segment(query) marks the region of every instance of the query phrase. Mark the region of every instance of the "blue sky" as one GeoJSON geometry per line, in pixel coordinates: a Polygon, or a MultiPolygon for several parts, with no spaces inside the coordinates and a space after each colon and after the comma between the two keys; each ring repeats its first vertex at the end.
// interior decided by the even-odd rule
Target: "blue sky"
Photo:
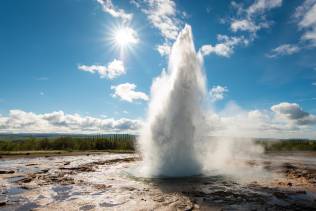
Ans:
{"type": "Polygon", "coordinates": [[[167,68],[168,58],[167,51],[174,41],[177,34],[186,23],[192,26],[196,49],[204,54],[204,67],[208,80],[209,97],[212,103],[213,110],[220,114],[233,105],[243,112],[259,111],[268,115],[271,121],[280,116],[286,126],[284,136],[302,136],[315,137],[316,109],[316,0],[296,1],[269,0],[225,1],[181,1],[147,0],[142,1],[70,0],[59,1],[39,0],[22,1],[14,0],[2,0],[0,4],[0,66],[0,129],[4,132],[57,132],[61,123],[65,124],[61,131],[77,131],[85,127],[82,131],[125,131],[134,130],[145,117],[152,80],[160,74],[163,68],[167,68]],[[124,46],[116,39],[120,30],[130,38],[124,46]],[[81,123],[89,118],[97,124],[90,128],[81,123]],[[49,126],[38,127],[36,121],[43,122],[49,126]],[[292,112],[297,112],[301,114],[300,118],[295,118],[292,112]],[[164,46],[165,52],[158,51],[158,46],[164,46]],[[75,118],[80,119],[81,124],[72,122],[75,118]],[[271,108],[279,105],[277,110],[271,108]],[[307,123],[301,124],[302,120],[307,123]]]}

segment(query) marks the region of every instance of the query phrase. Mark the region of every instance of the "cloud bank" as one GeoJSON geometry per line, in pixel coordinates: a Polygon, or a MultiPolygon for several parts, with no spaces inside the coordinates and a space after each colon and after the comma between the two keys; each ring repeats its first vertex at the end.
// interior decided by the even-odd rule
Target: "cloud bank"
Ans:
{"type": "Polygon", "coordinates": [[[279,138],[316,138],[316,116],[305,111],[296,103],[283,102],[273,105],[267,110],[245,110],[233,102],[229,102],[223,110],[210,116],[208,121],[215,127],[213,130],[217,136],[246,137],[256,137],[279,138]]]}
{"type": "Polygon", "coordinates": [[[49,113],[37,114],[32,112],[28,112],[21,110],[10,110],[8,116],[0,116],[0,132],[27,133],[25,132],[34,133],[50,133],[48,132],[66,133],[135,133],[141,125],[141,120],[136,120],[124,118],[119,119],[107,118],[99,118],[88,116],[82,116],[78,114],[66,114],[62,111],[57,111],[49,113]]]}
{"type": "MultiPolygon", "coordinates": [[[[316,116],[303,110],[299,105],[295,103],[283,102],[273,105],[269,109],[257,110],[247,110],[243,109],[234,102],[229,102],[224,109],[216,113],[212,112],[206,115],[205,124],[209,125],[209,135],[225,137],[225,136],[236,137],[254,137],[277,138],[309,138],[316,139],[316,116]]],[[[47,113],[38,114],[17,109],[15,110],[10,110],[8,115],[0,115],[0,132],[25,133],[80,133],[129,133],[138,134],[140,128],[143,123],[142,120],[125,118],[115,119],[104,116],[99,118],[88,116],[84,116],[77,114],[66,114],[62,111],[58,111],[47,113]]]]}

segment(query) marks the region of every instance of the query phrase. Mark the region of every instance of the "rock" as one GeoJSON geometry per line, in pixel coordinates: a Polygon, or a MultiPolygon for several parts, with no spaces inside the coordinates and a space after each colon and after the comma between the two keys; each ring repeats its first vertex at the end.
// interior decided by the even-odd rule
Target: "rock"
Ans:
{"type": "Polygon", "coordinates": [[[91,210],[95,208],[97,206],[93,205],[86,205],[82,206],[78,209],[81,210],[86,211],[87,210],[91,210]]]}
{"type": "Polygon", "coordinates": [[[38,173],[47,173],[49,170],[50,169],[43,169],[38,173]]]}
{"type": "Polygon", "coordinates": [[[282,192],[273,192],[273,194],[276,198],[283,199],[287,198],[286,194],[282,192]]]}
{"type": "Polygon", "coordinates": [[[26,177],[28,178],[24,178],[20,180],[19,181],[19,182],[24,183],[29,183],[33,180],[32,179],[31,177],[26,177]]]}
{"type": "Polygon", "coordinates": [[[0,170],[0,174],[12,174],[16,172],[12,170],[0,170]]]}
{"type": "Polygon", "coordinates": [[[32,163],[30,164],[25,165],[28,166],[32,166],[37,165],[39,164],[32,163]]]}
{"type": "Polygon", "coordinates": [[[0,201],[0,207],[4,206],[8,203],[6,201],[0,201]]]}
{"type": "Polygon", "coordinates": [[[292,183],[290,182],[286,185],[291,186],[292,186],[292,183]]]}
{"type": "Polygon", "coordinates": [[[32,187],[24,186],[20,186],[20,188],[26,190],[30,190],[31,188],[32,187]]]}
{"type": "Polygon", "coordinates": [[[302,191],[297,191],[294,193],[299,194],[306,194],[306,191],[304,190],[300,190],[302,191]]]}
{"type": "Polygon", "coordinates": [[[136,189],[136,188],[128,186],[129,187],[121,187],[122,190],[133,191],[136,189]]]}

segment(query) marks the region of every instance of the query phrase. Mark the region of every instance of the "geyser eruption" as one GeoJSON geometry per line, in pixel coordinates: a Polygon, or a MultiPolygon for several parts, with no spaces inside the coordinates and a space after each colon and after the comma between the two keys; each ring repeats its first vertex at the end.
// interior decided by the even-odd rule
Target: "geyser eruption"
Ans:
{"type": "Polygon", "coordinates": [[[200,161],[200,146],[199,142],[203,142],[204,135],[203,128],[206,123],[203,116],[204,112],[202,107],[206,92],[205,78],[202,69],[202,57],[196,53],[190,25],[186,25],[178,37],[172,48],[167,71],[163,71],[160,77],[156,78],[153,83],[151,90],[151,101],[149,105],[148,117],[145,125],[142,130],[139,142],[144,161],[141,171],[145,176],[187,176],[200,174],[202,170],[202,164],[200,161]]]}

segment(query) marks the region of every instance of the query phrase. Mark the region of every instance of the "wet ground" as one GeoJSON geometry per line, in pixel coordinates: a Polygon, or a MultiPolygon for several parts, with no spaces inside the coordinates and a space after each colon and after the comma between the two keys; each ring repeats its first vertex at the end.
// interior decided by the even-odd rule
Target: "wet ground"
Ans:
{"type": "Polygon", "coordinates": [[[102,153],[104,154],[92,155],[64,156],[33,158],[0,158],[0,210],[131,210],[316,210],[316,153],[283,153],[267,154],[263,159],[242,161],[250,167],[261,166],[273,176],[263,179],[249,178],[238,179],[227,175],[201,176],[187,178],[151,179],[137,178],[128,173],[130,168],[140,163],[139,158],[134,154],[120,154],[102,153]]]}

